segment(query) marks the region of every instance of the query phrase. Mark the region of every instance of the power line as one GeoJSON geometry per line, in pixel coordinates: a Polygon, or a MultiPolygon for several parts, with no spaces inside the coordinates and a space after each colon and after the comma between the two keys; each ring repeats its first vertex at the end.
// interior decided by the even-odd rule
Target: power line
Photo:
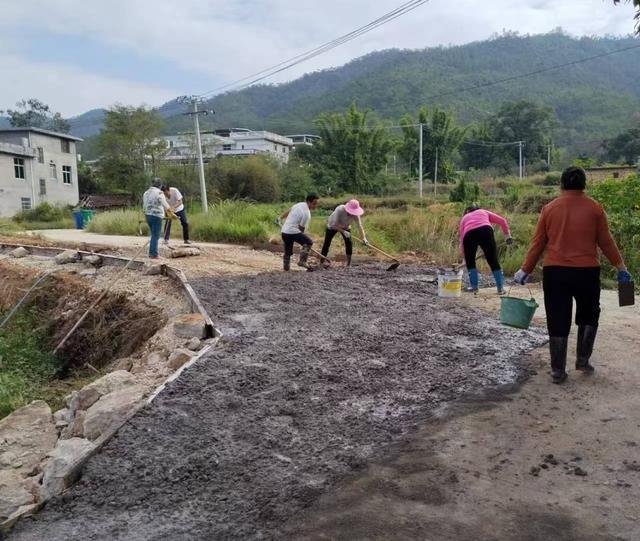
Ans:
{"type": "Polygon", "coordinates": [[[265,69],[199,95],[199,97],[207,96],[223,90],[234,88],[239,89],[247,87],[288,69],[331,50],[343,44],[353,40],[407,13],[416,9],[431,0],[411,0],[386,13],[380,17],[359,28],[305,52],[265,69]]]}

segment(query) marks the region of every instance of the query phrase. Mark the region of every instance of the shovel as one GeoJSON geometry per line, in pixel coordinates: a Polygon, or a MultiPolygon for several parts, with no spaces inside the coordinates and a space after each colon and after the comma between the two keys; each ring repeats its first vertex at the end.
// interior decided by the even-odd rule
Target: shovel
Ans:
{"type": "MultiPolygon", "coordinates": [[[[400,263],[396,258],[380,249],[369,243],[368,247],[382,254],[394,262],[385,270],[390,271],[394,271],[399,267],[400,263]]],[[[352,237],[359,241],[364,243],[364,241],[357,237],[352,234],[352,237]]]]}

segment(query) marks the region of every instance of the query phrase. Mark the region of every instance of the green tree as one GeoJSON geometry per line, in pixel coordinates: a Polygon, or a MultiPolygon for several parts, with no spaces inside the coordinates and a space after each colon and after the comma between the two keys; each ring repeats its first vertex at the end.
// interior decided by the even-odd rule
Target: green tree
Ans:
{"type": "Polygon", "coordinates": [[[0,111],[0,114],[8,114],[11,125],[15,127],[33,127],[45,129],[62,133],[68,133],[70,129],[69,123],[63,118],[59,112],[52,112],[49,106],[34,98],[26,100],[22,100],[16,103],[17,109],[9,109],[5,111],[0,111]]]}
{"type": "Polygon", "coordinates": [[[318,185],[328,192],[337,193],[351,192],[358,193],[372,193],[376,190],[379,179],[378,175],[385,165],[392,146],[385,129],[378,122],[368,122],[368,111],[360,111],[354,102],[346,114],[330,113],[321,114],[315,121],[321,140],[303,154],[312,166],[312,174],[318,185]]]}
{"type": "Polygon", "coordinates": [[[86,162],[80,161],[78,164],[78,180],[79,192],[81,196],[97,194],[101,193],[101,186],[96,174],[96,173],[86,162]]]}
{"type": "MultiPolygon", "coordinates": [[[[557,118],[553,109],[525,100],[504,104],[496,114],[491,117],[489,121],[490,129],[493,134],[493,141],[497,143],[507,143],[519,141],[523,141],[523,157],[531,164],[545,160],[551,133],[557,124],[557,118]]],[[[505,158],[512,163],[518,163],[518,148],[505,146],[502,150],[494,150],[495,159],[505,158]]]]}
{"type": "Polygon", "coordinates": [[[280,201],[281,189],[280,179],[278,173],[278,164],[268,157],[262,156],[251,156],[249,157],[223,157],[216,159],[211,170],[215,179],[214,184],[219,196],[224,199],[242,199],[265,203],[280,201]]]}
{"type": "Polygon", "coordinates": [[[436,108],[429,114],[427,107],[423,107],[418,111],[417,122],[410,114],[404,115],[400,121],[404,138],[399,149],[400,156],[410,164],[415,166],[412,170],[419,170],[419,127],[415,124],[422,124],[423,134],[423,174],[432,179],[435,179],[436,148],[438,157],[438,179],[445,183],[452,178],[454,170],[453,157],[460,148],[466,137],[466,128],[457,127],[453,116],[445,111],[436,108]]]}
{"type": "Polygon", "coordinates": [[[640,124],[620,134],[613,139],[604,143],[606,150],[606,159],[613,162],[617,162],[621,160],[630,165],[638,163],[640,159],[640,124]]]}
{"type": "Polygon", "coordinates": [[[104,128],[98,138],[97,147],[100,155],[99,162],[100,173],[107,189],[111,191],[128,192],[134,197],[139,197],[149,183],[150,177],[156,174],[159,159],[166,149],[164,140],[158,140],[163,124],[162,120],[156,111],[145,108],[116,105],[106,113],[104,128]]]}

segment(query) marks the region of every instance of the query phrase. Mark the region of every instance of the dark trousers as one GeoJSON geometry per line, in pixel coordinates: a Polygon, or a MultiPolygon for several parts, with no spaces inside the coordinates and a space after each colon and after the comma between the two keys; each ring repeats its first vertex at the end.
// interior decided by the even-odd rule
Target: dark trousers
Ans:
{"type": "Polygon", "coordinates": [[[337,233],[341,234],[343,238],[345,246],[345,250],[347,257],[351,257],[353,249],[352,239],[348,237],[341,231],[336,230],[327,228],[325,234],[323,246],[321,252],[323,256],[327,256],[333,239],[337,233]]]}
{"type": "Polygon", "coordinates": [[[465,262],[468,270],[476,269],[476,255],[479,246],[481,248],[492,271],[496,271],[501,270],[497,255],[497,248],[493,228],[490,226],[484,226],[468,231],[463,238],[463,246],[465,262]]]}
{"type": "Polygon", "coordinates": [[[543,268],[543,288],[548,331],[551,337],[567,337],[570,331],[574,298],[576,302],[576,314],[575,323],[579,326],[587,325],[598,326],[600,311],[600,267],[579,268],[552,266],[543,268]]]}
{"type": "MultiPolygon", "coordinates": [[[[186,217],[186,213],[184,209],[175,213],[179,218],[182,228],[183,235],[183,239],[185,242],[189,240],[189,225],[186,217]]],[[[172,220],[167,220],[165,227],[164,238],[167,242],[170,238],[172,224],[172,220]]]]}
{"type": "Polygon", "coordinates": [[[282,239],[284,243],[284,256],[290,258],[293,254],[293,248],[295,242],[303,246],[307,246],[311,247],[313,243],[312,239],[303,233],[294,234],[290,234],[282,233],[282,239]]]}

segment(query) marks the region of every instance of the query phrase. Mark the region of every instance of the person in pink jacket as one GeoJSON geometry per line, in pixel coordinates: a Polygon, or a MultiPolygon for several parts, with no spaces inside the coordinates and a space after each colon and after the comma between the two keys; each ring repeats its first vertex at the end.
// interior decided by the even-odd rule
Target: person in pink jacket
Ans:
{"type": "Polygon", "coordinates": [[[466,291],[477,292],[479,287],[479,275],[476,265],[476,255],[479,246],[481,248],[494,276],[498,294],[504,294],[504,276],[498,259],[496,242],[493,228],[493,224],[499,225],[505,235],[507,244],[511,244],[513,241],[507,220],[499,215],[475,206],[471,206],[466,209],[460,224],[460,238],[461,246],[469,276],[470,287],[466,291]]]}

